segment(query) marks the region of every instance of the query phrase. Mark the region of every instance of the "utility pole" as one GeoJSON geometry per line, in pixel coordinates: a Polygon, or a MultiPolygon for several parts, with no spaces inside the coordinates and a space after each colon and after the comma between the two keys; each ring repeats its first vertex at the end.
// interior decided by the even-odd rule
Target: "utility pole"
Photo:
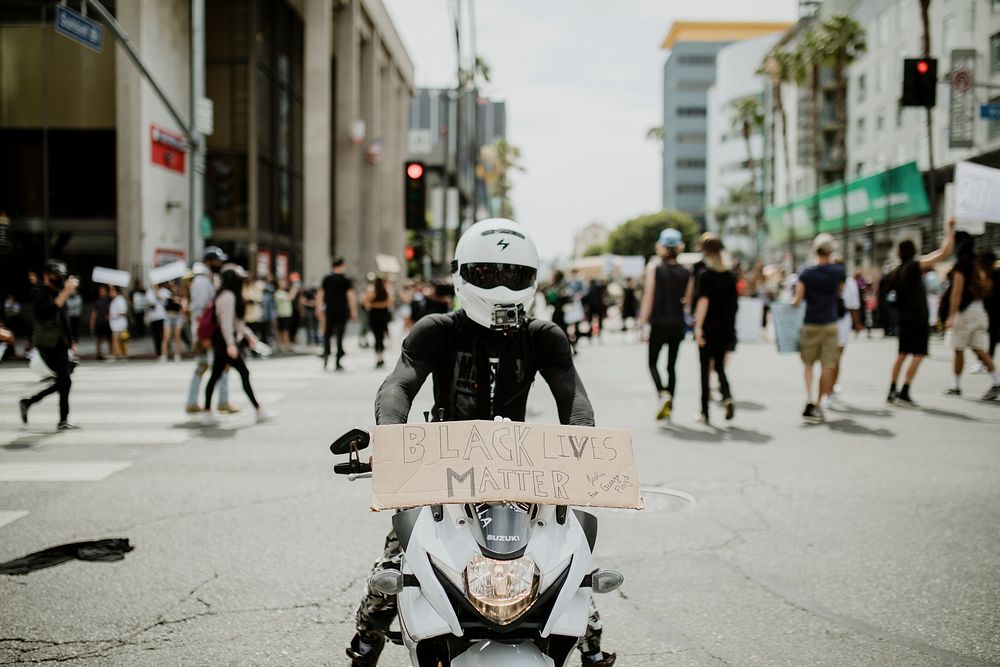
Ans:
{"type": "Polygon", "coordinates": [[[204,138],[196,121],[199,102],[205,95],[205,0],[191,0],[191,28],[190,32],[191,50],[190,75],[190,115],[194,141],[191,148],[190,183],[190,260],[193,262],[201,258],[204,245],[204,240],[201,233],[201,223],[204,213],[204,187],[205,161],[204,138]]]}

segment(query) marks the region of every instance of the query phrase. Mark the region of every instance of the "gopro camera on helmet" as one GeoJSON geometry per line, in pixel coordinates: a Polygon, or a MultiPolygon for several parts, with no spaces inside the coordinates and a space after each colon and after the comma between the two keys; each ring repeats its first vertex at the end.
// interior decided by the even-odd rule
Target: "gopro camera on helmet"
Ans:
{"type": "Polygon", "coordinates": [[[497,304],[494,308],[492,318],[493,323],[492,328],[499,330],[505,330],[517,328],[525,321],[525,310],[522,304],[497,304]]]}

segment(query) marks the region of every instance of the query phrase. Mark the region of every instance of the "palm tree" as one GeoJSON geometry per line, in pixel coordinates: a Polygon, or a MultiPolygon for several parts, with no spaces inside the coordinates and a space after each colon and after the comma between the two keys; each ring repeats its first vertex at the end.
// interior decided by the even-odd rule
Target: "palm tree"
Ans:
{"type": "Polygon", "coordinates": [[[665,135],[663,126],[655,126],[657,127],[652,127],[647,130],[646,137],[647,140],[656,141],[662,143],[664,141],[665,135]]]}
{"type": "Polygon", "coordinates": [[[819,220],[819,208],[818,191],[821,184],[820,154],[821,142],[821,134],[819,120],[820,75],[821,69],[828,59],[826,48],[827,44],[825,40],[817,29],[810,29],[803,36],[797,47],[797,57],[803,70],[800,75],[803,80],[808,79],[810,91],[811,143],[811,152],[815,183],[813,195],[813,216],[817,225],[819,220]]]}
{"type": "Polygon", "coordinates": [[[761,220],[763,211],[762,200],[762,188],[758,186],[757,167],[752,150],[751,138],[762,129],[764,122],[764,116],[760,98],[754,94],[736,99],[731,103],[734,111],[731,120],[732,128],[740,132],[744,140],[747,153],[747,166],[749,173],[749,192],[755,194],[756,204],[756,209],[755,251],[759,257],[760,251],[760,242],[761,220]]]}
{"type": "Polygon", "coordinates": [[[756,73],[770,77],[772,85],[773,113],[779,117],[784,167],[786,175],[786,203],[790,203],[792,197],[790,156],[788,144],[787,116],[784,105],[782,86],[796,80],[796,73],[802,71],[797,52],[783,50],[779,45],[766,54],[756,73]]]}
{"type": "Polygon", "coordinates": [[[842,184],[842,228],[845,264],[850,267],[850,245],[848,241],[849,232],[846,207],[847,191],[847,120],[846,69],[861,55],[867,50],[865,31],[857,21],[848,15],[835,15],[824,21],[820,29],[825,46],[823,50],[831,62],[835,93],[835,143],[843,164],[840,170],[840,180],[842,184]]]}

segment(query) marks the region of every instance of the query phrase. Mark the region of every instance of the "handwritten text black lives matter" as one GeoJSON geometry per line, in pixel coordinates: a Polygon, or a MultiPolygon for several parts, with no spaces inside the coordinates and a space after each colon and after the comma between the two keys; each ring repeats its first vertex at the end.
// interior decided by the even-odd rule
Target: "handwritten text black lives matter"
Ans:
{"type": "Polygon", "coordinates": [[[620,449],[631,446],[623,436],[607,435],[598,436],[557,433],[520,424],[512,424],[492,429],[485,437],[476,426],[458,429],[445,424],[432,425],[409,425],[402,428],[403,463],[407,465],[448,464],[442,469],[448,498],[455,498],[457,490],[468,488],[470,497],[474,499],[508,491],[519,491],[550,502],[570,499],[567,487],[581,477],[587,484],[587,495],[593,498],[606,493],[626,494],[633,486],[632,477],[624,472],[607,473],[594,471],[594,465],[603,462],[612,463],[620,457],[620,449]],[[585,466],[574,465],[586,462],[585,466]]]}

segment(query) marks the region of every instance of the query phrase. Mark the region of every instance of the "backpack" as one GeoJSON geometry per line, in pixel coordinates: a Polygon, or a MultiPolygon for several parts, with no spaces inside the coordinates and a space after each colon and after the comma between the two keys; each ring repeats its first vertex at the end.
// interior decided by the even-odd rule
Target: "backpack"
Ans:
{"type": "Polygon", "coordinates": [[[196,324],[196,333],[199,341],[206,341],[210,342],[218,329],[218,324],[215,315],[215,304],[214,299],[206,305],[196,324]]]}

